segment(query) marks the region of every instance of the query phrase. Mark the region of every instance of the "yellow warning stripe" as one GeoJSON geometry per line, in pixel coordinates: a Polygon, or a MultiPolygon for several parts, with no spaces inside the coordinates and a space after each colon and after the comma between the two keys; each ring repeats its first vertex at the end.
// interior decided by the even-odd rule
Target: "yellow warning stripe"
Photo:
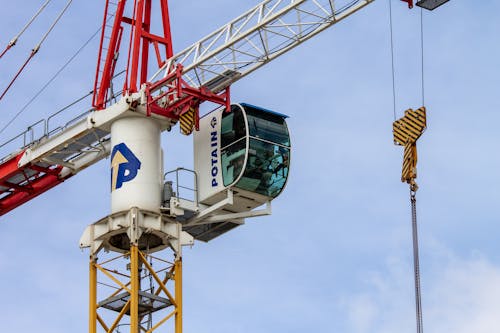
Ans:
{"type": "Polygon", "coordinates": [[[410,145],[406,145],[404,150],[403,165],[403,174],[407,174],[410,167],[411,167],[412,161],[412,156],[411,147],[410,145]]]}
{"type": "Polygon", "coordinates": [[[179,119],[180,121],[180,125],[181,133],[187,135],[191,134],[193,130],[195,123],[195,110],[191,107],[189,110],[180,115],[179,119]]]}
{"type": "Polygon", "coordinates": [[[417,133],[415,132],[410,128],[406,126],[400,126],[402,127],[397,127],[394,129],[394,133],[396,137],[402,144],[406,143],[408,139],[411,139],[411,141],[416,141],[421,134],[422,133],[417,133]]]}
{"type": "Polygon", "coordinates": [[[414,142],[421,136],[426,127],[426,118],[425,107],[422,107],[416,110],[409,109],[405,111],[405,116],[398,120],[393,123],[393,127],[394,139],[395,144],[403,145],[407,143],[414,142]]]}
{"type": "Polygon", "coordinates": [[[425,130],[426,125],[425,122],[425,118],[422,119],[422,116],[418,116],[413,114],[409,114],[404,117],[404,119],[406,124],[414,129],[419,132],[422,132],[424,128],[425,130]]]}
{"type": "Polygon", "coordinates": [[[402,170],[402,181],[404,182],[416,178],[416,171],[417,157],[416,144],[409,144],[405,146],[402,170]]]}

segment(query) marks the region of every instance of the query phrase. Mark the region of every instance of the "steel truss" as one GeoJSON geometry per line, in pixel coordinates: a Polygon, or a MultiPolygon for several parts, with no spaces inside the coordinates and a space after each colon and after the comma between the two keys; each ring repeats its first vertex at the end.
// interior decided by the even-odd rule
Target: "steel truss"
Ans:
{"type": "Polygon", "coordinates": [[[94,88],[93,106],[100,110],[106,108],[108,95],[118,58],[125,24],[130,25],[130,40],[125,80],[123,88],[124,92],[133,93],[138,91],[138,86],[147,81],[150,45],[153,44],[159,68],[165,62],[161,57],[169,58],[173,55],[171,39],[170,24],[167,0],[158,0],[159,7],[153,10],[153,0],[133,0],[133,13],[133,17],[125,17],[125,12],[127,0],[110,1],[106,0],[97,65],[94,88]],[[161,35],[154,34],[150,31],[153,19],[152,12],[160,12],[162,31],[161,35]],[[161,54],[160,48],[165,48],[164,55],[161,54]]]}
{"type": "Polygon", "coordinates": [[[160,327],[169,322],[173,325],[175,333],[182,333],[182,261],[178,256],[173,263],[142,251],[137,246],[133,245],[128,252],[107,260],[99,261],[96,255],[91,255],[89,266],[89,333],[106,332],[114,332],[118,327],[129,326],[129,332],[155,332],[160,327]],[[97,294],[99,290],[103,294],[104,298],[97,294]]]}
{"type": "Polygon", "coordinates": [[[357,11],[375,0],[267,0],[230,22],[211,34],[167,60],[166,64],[156,73],[152,77],[149,81],[155,83],[155,90],[167,87],[170,92],[170,98],[166,99],[166,104],[174,104],[181,96],[176,95],[174,80],[178,64],[182,64],[182,80],[192,87],[205,87],[214,93],[218,93],[233,83],[286,52],[357,11]]]}

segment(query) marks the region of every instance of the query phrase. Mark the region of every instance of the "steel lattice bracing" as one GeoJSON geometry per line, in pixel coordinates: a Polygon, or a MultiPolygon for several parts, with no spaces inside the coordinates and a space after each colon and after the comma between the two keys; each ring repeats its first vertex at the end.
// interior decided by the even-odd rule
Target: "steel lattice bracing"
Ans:
{"type": "MultiPolygon", "coordinates": [[[[168,60],[166,64],[149,81],[156,82],[163,77],[165,81],[164,86],[171,84],[175,73],[177,64],[183,64],[182,79],[192,87],[199,87],[204,86],[213,92],[219,92],[231,84],[284,53],[357,11],[375,0],[267,0],[250,10],[168,60]]],[[[171,90],[174,95],[176,90],[171,90]]]]}
{"type": "Polygon", "coordinates": [[[127,0],[114,1],[106,0],[104,16],[102,25],[100,46],[98,55],[97,66],[94,88],[93,106],[100,110],[105,108],[108,104],[108,95],[121,47],[125,26],[129,25],[131,30],[129,51],[124,53],[129,55],[124,84],[124,90],[133,93],[138,91],[138,86],[147,81],[150,49],[153,45],[158,63],[158,69],[164,62],[164,57],[169,58],[173,56],[168,8],[168,0],[141,0],[129,1],[129,8],[127,8],[127,0]],[[159,35],[154,34],[150,31],[153,21],[153,16],[159,16],[163,32],[159,35]],[[132,10],[132,4],[134,9],[132,18],[125,16],[127,9],[132,10]],[[160,47],[165,49],[164,54],[160,51],[160,47]],[[154,8],[153,3],[160,4],[154,8]]]}

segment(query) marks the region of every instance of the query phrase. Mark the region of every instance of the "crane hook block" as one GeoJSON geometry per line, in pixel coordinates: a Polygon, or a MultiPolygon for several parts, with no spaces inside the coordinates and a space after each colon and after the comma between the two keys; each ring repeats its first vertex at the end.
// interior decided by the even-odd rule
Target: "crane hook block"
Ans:
{"type": "Polygon", "coordinates": [[[417,188],[415,181],[417,175],[416,171],[417,155],[416,143],[418,139],[422,134],[426,128],[426,107],[422,107],[416,110],[409,109],[405,111],[405,115],[393,123],[393,127],[394,143],[397,145],[404,146],[404,155],[403,160],[401,181],[409,184],[415,192],[417,188]]]}

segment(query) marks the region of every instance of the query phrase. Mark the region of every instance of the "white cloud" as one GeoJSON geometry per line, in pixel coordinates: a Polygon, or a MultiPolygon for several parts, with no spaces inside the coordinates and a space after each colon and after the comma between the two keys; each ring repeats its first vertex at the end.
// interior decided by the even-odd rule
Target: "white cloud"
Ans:
{"type": "Polygon", "coordinates": [[[429,320],[429,332],[438,332],[453,331],[457,333],[474,332],[478,333],[498,331],[500,327],[500,318],[498,314],[500,310],[500,267],[494,265],[484,258],[478,257],[468,260],[452,259],[439,276],[439,280],[432,284],[431,292],[429,294],[429,320]]]}
{"type": "Polygon", "coordinates": [[[373,325],[379,312],[377,306],[374,299],[368,295],[356,295],[347,303],[348,309],[348,319],[352,326],[352,331],[355,333],[368,332],[373,325]]]}
{"type": "MultiPolygon", "coordinates": [[[[498,331],[500,325],[500,266],[496,266],[486,258],[476,254],[468,258],[463,258],[441,251],[436,251],[439,255],[423,265],[424,273],[422,277],[424,328],[426,332],[487,333],[498,331]]],[[[365,279],[367,290],[346,296],[341,303],[347,319],[350,332],[381,332],[385,333],[398,332],[410,332],[415,330],[415,322],[412,266],[397,258],[388,258],[385,272],[374,272],[365,279]]]]}

